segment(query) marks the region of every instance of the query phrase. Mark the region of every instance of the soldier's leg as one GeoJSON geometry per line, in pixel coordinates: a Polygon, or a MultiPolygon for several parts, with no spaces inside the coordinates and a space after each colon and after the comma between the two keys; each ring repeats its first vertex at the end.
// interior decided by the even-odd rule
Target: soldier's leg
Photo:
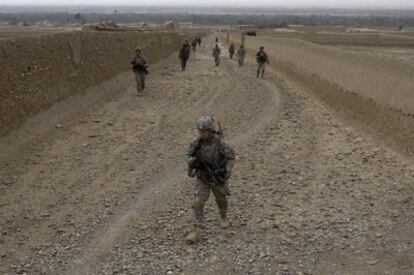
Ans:
{"type": "Polygon", "coordinates": [[[185,59],[181,59],[181,70],[184,71],[185,69],[185,59]]]}
{"type": "Polygon", "coordinates": [[[187,243],[191,244],[196,242],[201,239],[201,229],[204,224],[204,206],[209,197],[210,191],[210,187],[203,182],[200,178],[197,178],[195,189],[195,198],[193,207],[195,218],[192,231],[186,236],[187,243]]]}
{"type": "Polygon", "coordinates": [[[216,202],[218,207],[221,219],[226,219],[227,217],[228,202],[227,201],[227,195],[223,186],[219,185],[214,185],[214,188],[212,188],[213,193],[215,197],[216,202]]]}
{"type": "Polygon", "coordinates": [[[209,197],[210,193],[210,188],[202,179],[198,178],[197,179],[197,180],[195,188],[195,198],[193,207],[195,219],[195,225],[200,226],[204,225],[204,208],[205,204],[209,197]]]}
{"type": "Polygon", "coordinates": [[[265,67],[265,63],[263,63],[262,68],[261,76],[263,79],[264,75],[265,67]]]}
{"type": "Polygon", "coordinates": [[[146,77],[144,73],[141,73],[140,76],[141,78],[142,92],[145,88],[145,79],[146,77]]]}
{"type": "Polygon", "coordinates": [[[256,75],[258,79],[260,73],[261,65],[260,61],[257,66],[257,75],[256,75]]]}
{"type": "Polygon", "coordinates": [[[142,88],[141,77],[139,73],[135,73],[135,77],[137,84],[137,90],[138,94],[142,94],[142,88]]]}

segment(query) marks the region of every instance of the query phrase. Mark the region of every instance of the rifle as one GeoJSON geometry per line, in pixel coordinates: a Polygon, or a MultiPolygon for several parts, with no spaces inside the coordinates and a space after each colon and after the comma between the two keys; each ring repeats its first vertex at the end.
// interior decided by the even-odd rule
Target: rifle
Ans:
{"type": "Polygon", "coordinates": [[[147,65],[139,64],[133,64],[133,70],[135,70],[145,73],[143,74],[147,74],[149,73],[147,67],[147,65]]]}
{"type": "Polygon", "coordinates": [[[193,164],[191,168],[205,171],[208,175],[214,182],[216,184],[223,186],[225,193],[230,196],[231,195],[230,191],[228,187],[225,183],[226,183],[225,176],[225,169],[221,168],[214,167],[213,165],[206,161],[202,160],[198,157],[197,157],[193,164]]]}

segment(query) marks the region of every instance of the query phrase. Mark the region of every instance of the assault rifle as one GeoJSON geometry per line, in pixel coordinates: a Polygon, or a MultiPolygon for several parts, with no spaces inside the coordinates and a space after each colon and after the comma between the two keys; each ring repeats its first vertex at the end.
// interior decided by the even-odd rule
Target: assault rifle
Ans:
{"type": "Polygon", "coordinates": [[[134,66],[133,67],[132,69],[135,71],[139,71],[145,73],[143,74],[147,74],[149,73],[148,70],[148,66],[147,64],[137,63],[136,62],[134,58],[130,63],[134,66]]]}
{"type": "Polygon", "coordinates": [[[213,180],[215,184],[223,186],[224,190],[228,196],[229,194],[230,196],[230,191],[228,187],[225,183],[226,183],[225,176],[225,169],[221,168],[215,167],[213,165],[206,161],[202,160],[201,159],[197,157],[193,164],[191,168],[194,169],[205,171],[212,180],[213,180]]]}

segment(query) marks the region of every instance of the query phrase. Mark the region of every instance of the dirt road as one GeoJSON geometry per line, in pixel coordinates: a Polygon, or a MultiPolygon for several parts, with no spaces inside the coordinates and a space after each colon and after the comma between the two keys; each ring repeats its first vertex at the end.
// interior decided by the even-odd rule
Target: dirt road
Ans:
{"type": "Polygon", "coordinates": [[[191,55],[187,72],[180,72],[177,54],[151,66],[146,95],[140,98],[135,94],[133,76],[127,73],[117,76],[123,81],[129,81],[131,88],[118,95],[104,90],[102,94],[84,95],[38,116],[41,127],[34,129],[29,124],[19,131],[20,139],[5,138],[0,141],[4,153],[0,156],[1,203],[0,210],[0,272],[8,274],[278,274],[414,274],[413,161],[388,148],[379,141],[354,127],[353,122],[341,117],[306,93],[305,89],[274,70],[263,80],[255,79],[255,64],[250,60],[243,69],[227,57],[226,45],[222,45],[222,64],[215,68],[210,52],[214,41],[210,39],[191,55]],[[201,243],[190,246],[185,244],[184,238],[192,222],[192,180],[185,177],[184,152],[196,133],[194,126],[198,117],[208,114],[222,121],[227,140],[236,146],[237,164],[230,184],[232,191],[229,216],[232,226],[229,230],[220,230],[214,200],[210,200],[207,209],[208,222],[201,243]],[[77,108],[76,102],[82,102],[82,108],[77,108]]]}

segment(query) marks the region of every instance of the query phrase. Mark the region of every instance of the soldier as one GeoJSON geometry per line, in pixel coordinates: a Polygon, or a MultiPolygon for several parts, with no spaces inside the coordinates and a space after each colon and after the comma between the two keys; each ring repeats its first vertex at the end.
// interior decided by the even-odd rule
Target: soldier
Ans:
{"type": "Polygon", "coordinates": [[[243,45],[240,45],[240,47],[237,52],[238,62],[239,62],[239,66],[243,66],[244,60],[246,53],[243,45]]]}
{"type": "Polygon", "coordinates": [[[261,72],[261,78],[265,77],[264,76],[265,66],[265,64],[269,64],[269,60],[267,55],[264,51],[264,47],[262,45],[259,49],[259,50],[256,55],[256,60],[258,64],[257,73],[257,78],[259,78],[260,70],[261,72]]]}
{"type": "Polygon", "coordinates": [[[227,182],[230,177],[235,161],[235,154],[232,146],[225,143],[219,132],[215,131],[214,122],[212,118],[206,116],[200,118],[197,123],[197,128],[199,132],[199,136],[190,145],[187,153],[188,173],[189,177],[196,177],[194,209],[195,220],[192,232],[187,237],[187,242],[192,243],[201,239],[201,228],[204,223],[204,206],[212,190],[218,206],[221,219],[221,227],[224,229],[228,228],[230,225],[227,219],[227,209],[228,205],[226,196],[229,194],[227,182]]]}
{"type": "Polygon", "coordinates": [[[191,48],[190,44],[188,40],[185,40],[184,44],[185,44],[188,51],[188,56],[190,56],[191,48]]]}
{"type": "Polygon", "coordinates": [[[191,43],[192,49],[195,53],[196,51],[197,41],[195,39],[194,40],[193,39],[191,43]]]}
{"type": "Polygon", "coordinates": [[[133,66],[133,72],[135,73],[135,77],[137,84],[137,89],[138,95],[142,95],[145,87],[145,77],[148,72],[147,68],[148,68],[147,60],[143,54],[141,49],[137,47],[135,50],[135,55],[132,57],[130,62],[133,66]]]}
{"type": "Polygon", "coordinates": [[[230,58],[233,59],[233,54],[234,56],[235,49],[233,44],[230,44],[229,51],[230,58]]]}
{"type": "Polygon", "coordinates": [[[183,71],[185,70],[187,61],[189,57],[189,52],[186,44],[183,44],[181,50],[179,52],[179,58],[181,61],[181,70],[183,71]]]}
{"type": "Polygon", "coordinates": [[[201,45],[201,40],[200,36],[197,40],[199,48],[201,45]]]}
{"type": "Polygon", "coordinates": [[[213,50],[212,56],[214,57],[215,65],[218,66],[219,66],[220,60],[220,56],[221,50],[218,45],[219,44],[216,44],[213,50]]]}

